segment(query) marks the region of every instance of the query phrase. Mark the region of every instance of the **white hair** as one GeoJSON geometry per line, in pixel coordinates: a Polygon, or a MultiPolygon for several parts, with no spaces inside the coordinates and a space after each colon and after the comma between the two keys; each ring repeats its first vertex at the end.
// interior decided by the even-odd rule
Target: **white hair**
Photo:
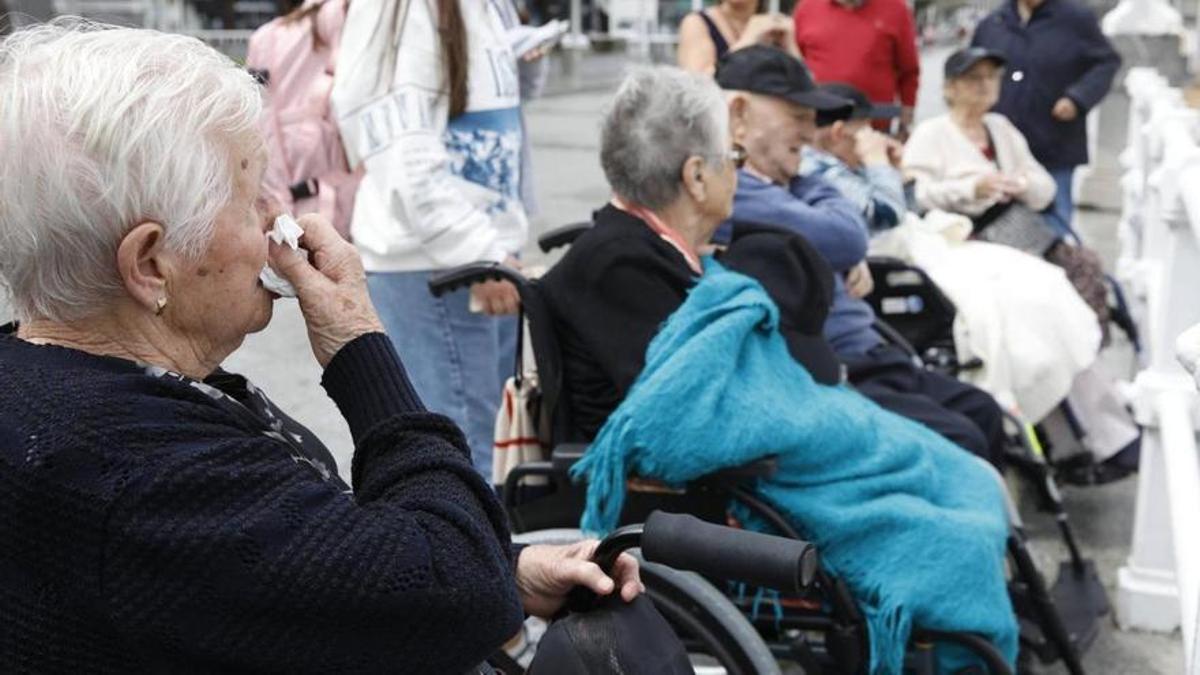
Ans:
{"type": "Polygon", "coordinates": [[[608,110],[602,127],[601,163],[612,190],[624,200],[653,209],[665,207],[677,198],[682,188],[681,169],[689,157],[698,156],[713,166],[725,160],[729,150],[728,110],[724,96],[713,79],[669,66],[656,66],[633,70],[621,84],[608,110]]]}
{"type": "Polygon", "coordinates": [[[261,95],[252,77],[232,61],[194,38],[138,29],[121,28],[67,18],[17,31],[0,44],[0,278],[10,293],[17,318],[71,321],[89,316],[109,304],[122,288],[115,255],[122,237],[136,224],[153,220],[165,226],[167,248],[195,261],[205,252],[211,240],[216,214],[233,198],[233,152],[237,143],[250,139],[261,111],[261,95]]]}

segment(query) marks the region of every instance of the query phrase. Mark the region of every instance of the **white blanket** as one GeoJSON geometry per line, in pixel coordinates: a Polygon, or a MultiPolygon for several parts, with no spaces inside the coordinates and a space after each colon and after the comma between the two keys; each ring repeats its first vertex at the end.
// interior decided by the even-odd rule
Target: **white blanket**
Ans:
{"type": "Polygon", "coordinates": [[[961,363],[977,357],[985,366],[964,373],[962,377],[992,394],[1002,406],[1033,422],[1042,419],[1067,395],[1076,376],[1093,364],[1097,357],[1101,338],[1096,316],[1071,285],[1061,269],[1038,258],[1009,247],[967,240],[972,226],[967,218],[933,210],[922,219],[910,214],[902,225],[873,239],[870,253],[896,257],[923,268],[958,308],[954,327],[956,348],[961,363]]]}

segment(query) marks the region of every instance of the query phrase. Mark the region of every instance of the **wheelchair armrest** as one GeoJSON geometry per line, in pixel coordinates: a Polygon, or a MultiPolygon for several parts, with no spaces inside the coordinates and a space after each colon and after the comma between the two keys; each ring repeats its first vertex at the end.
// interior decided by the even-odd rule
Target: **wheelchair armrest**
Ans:
{"type": "Polygon", "coordinates": [[[576,462],[580,460],[590,446],[586,443],[562,443],[557,445],[552,449],[551,456],[551,462],[557,472],[566,474],[576,462]]]}
{"type": "Polygon", "coordinates": [[[592,223],[587,221],[570,224],[553,229],[541,235],[538,239],[538,246],[545,254],[557,248],[569,245],[581,235],[592,227],[592,223]]]}
{"type": "Polygon", "coordinates": [[[922,366],[921,358],[916,349],[901,333],[888,323],[877,317],[872,325],[873,329],[883,337],[886,342],[906,353],[918,366],[922,366]]]}
{"type": "Polygon", "coordinates": [[[519,288],[527,280],[520,272],[501,263],[495,262],[476,262],[456,267],[434,275],[430,279],[428,283],[430,291],[435,297],[439,297],[446,293],[481,282],[490,280],[503,281],[510,281],[519,288]]]}
{"type": "MultiPolygon", "coordinates": [[[[700,477],[695,481],[707,484],[729,485],[738,484],[750,479],[772,477],[777,469],[777,463],[775,457],[767,457],[747,464],[720,470],[700,477]]],[[[590,446],[586,443],[563,443],[554,447],[551,453],[551,463],[557,472],[567,473],[575,463],[582,458],[590,446]]]]}
{"type": "Polygon", "coordinates": [[[752,479],[763,478],[768,478],[774,475],[777,469],[777,462],[775,457],[766,457],[746,464],[721,470],[703,476],[695,481],[708,484],[725,485],[736,485],[752,479]]]}

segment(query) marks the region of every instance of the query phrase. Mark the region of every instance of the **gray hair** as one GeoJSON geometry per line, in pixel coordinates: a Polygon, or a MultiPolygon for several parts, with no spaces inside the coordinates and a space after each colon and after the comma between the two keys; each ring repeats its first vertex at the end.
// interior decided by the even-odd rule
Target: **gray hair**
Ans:
{"type": "Polygon", "coordinates": [[[16,32],[0,43],[0,238],[0,279],[11,295],[17,319],[77,320],[92,314],[116,297],[122,286],[115,264],[117,246],[126,232],[140,222],[157,221],[166,229],[166,247],[192,261],[200,258],[210,243],[217,213],[234,198],[232,154],[236,143],[250,139],[261,111],[261,95],[252,77],[234,62],[194,38],[84,22],[78,19],[62,19],[16,32]]]}
{"type": "Polygon", "coordinates": [[[666,66],[638,68],[631,72],[620,86],[603,122],[601,142],[601,164],[612,189],[621,199],[652,209],[658,209],[673,203],[682,189],[681,170],[688,157],[700,156],[713,166],[725,160],[729,148],[728,108],[723,94],[711,78],[666,66]]]}

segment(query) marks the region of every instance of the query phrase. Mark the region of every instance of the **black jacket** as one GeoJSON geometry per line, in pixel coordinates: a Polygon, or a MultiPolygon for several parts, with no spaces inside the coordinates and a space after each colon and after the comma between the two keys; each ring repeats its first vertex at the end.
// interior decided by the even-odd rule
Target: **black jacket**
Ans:
{"type": "Polygon", "coordinates": [[[1074,0],[1047,0],[1033,12],[1028,24],[1022,24],[1014,0],[989,14],[977,27],[971,44],[1004,53],[1008,63],[1000,98],[994,109],[1009,118],[1025,136],[1036,159],[1048,169],[1068,168],[1088,163],[1085,114],[1105,97],[1122,60],[1103,34],[1092,11],[1074,0]],[[1079,107],[1080,115],[1070,122],[1060,122],[1050,114],[1056,101],[1065,95],[1079,107]]]}
{"type": "Polygon", "coordinates": [[[585,439],[591,440],[623,399],[642,370],[647,347],[668,317],[683,303],[696,278],[682,254],[639,219],[610,205],[593,214],[594,226],[575,241],[562,259],[541,279],[541,288],[554,319],[563,359],[563,388],[575,432],[585,439]]]}

